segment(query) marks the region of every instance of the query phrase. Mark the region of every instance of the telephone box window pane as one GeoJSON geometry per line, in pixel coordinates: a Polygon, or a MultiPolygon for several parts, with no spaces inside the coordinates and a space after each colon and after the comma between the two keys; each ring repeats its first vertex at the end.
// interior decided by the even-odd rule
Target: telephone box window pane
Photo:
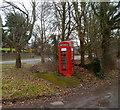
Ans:
{"type": "Polygon", "coordinates": [[[66,54],[62,54],[62,56],[66,56],[66,54]]]}
{"type": "Polygon", "coordinates": [[[60,46],[68,46],[68,44],[60,44],[60,46]]]}
{"type": "Polygon", "coordinates": [[[70,46],[73,46],[73,44],[70,44],[70,46]]]}
{"type": "Polygon", "coordinates": [[[62,57],[62,59],[66,59],[66,57],[62,57]]]}
{"type": "Polygon", "coordinates": [[[67,48],[61,48],[61,51],[67,51],[67,48]]]}
{"type": "Polygon", "coordinates": [[[61,64],[65,64],[67,63],[63,63],[61,64]]]}

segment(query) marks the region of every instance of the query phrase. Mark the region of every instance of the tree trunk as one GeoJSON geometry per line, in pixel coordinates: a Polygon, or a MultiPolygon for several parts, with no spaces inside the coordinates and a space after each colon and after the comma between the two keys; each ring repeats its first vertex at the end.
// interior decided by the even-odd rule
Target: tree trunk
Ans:
{"type": "Polygon", "coordinates": [[[66,40],[65,39],[65,22],[66,16],[66,12],[65,7],[66,9],[66,3],[64,2],[62,2],[62,7],[63,11],[62,16],[62,41],[66,40]]]}
{"type": "Polygon", "coordinates": [[[53,51],[54,61],[57,62],[58,62],[58,40],[56,39],[56,35],[53,35],[54,47],[53,45],[54,53],[53,51]]]}
{"type": "Polygon", "coordinates": [[[10,47],[10,53],[12,53],[12,47],[10,47]]]}
{"type": "Polygon", "coordinates": [[[106,71],[109,69],[110,69],[111,66],[115,66],[113,64],[114,62],[111,54],[110,53],[110,48],[109,50],[110,44],[110,33],[109,29],[105,29],[103,32],[103,36],[102,45],[102,62],[103,70],[106,71]]]}
{"type": "Polygon", "coordinates": [[[78,27],[78,31],[80,42],[80,49],[81,61],[81,66],[84,66],[85,62],[84,57],[85,53],[84,46],[84,38],[82,33],[81,32],[80,27],[78,27]]]}
{"type": "Polygon", "coordinates": [[[41,57],[41,62],[44,63],[45,63],[44,56],[44,54],[42,50],[41,57]]]}
{"type": "Polygon", "coordinates": [[[120,47],[119,49],[120,45],[120,37],[119,35],[118,42],[118,50],[117,57],[120,58],[120,47]]]}
{"type": "Polygon", "coordinates": [[[15,67],[17,68],[21,68],[21,57],[20,52],[16,52],[16,63],[15,67]]]}
{"type": "Polygon", "coordinates": [[[41,55],[41,62],[44,63],[45,63],[44,56],[45,55],[41,55]]]}
{"type": "Polygon", "coordinates": [[[44,63],[45,62],[44,55],[44,45],[42,41],[41,50],[41,62],[44,63]]]}
{"type": "Polygon", "coordinates": [[[56,42],[54,47],[55,55],[54,53],[54,58],[55,62],[58,62],[58,43],[56,42]]]}
{"type": "MultiPolygon", "coordinates": [[[[81,52],[81,66],[84,66],[85,63],[84,56],[85,55],[85,52],[84,52],[84,42],[83,42],[83,38],[81,38],[81,40],[80,40],[80,47],[81,47],[80,49],[82,50],[80,52],[81,52]]],[[[82,37],[82,36],[81,36],[82,37]]]]}
{"type": "Polygon", "coordinates": [[[93,58],[92,54],[92,51],[90,49],[88,52],[88,57],[91,62],[93,58]]]}
{"type": "Polygon", "coordinates": [[[79,26],[78,24],[77,30],[80,42],[80,49],[81,61],[81,66],[84,66],[85,62],[84,57],[85,53],[84,44],[84,37],[82,33],[80,28],[81,26],[82,25],[79,26]]]}
{"type": "Polygon", "coordinates": [[[108,23],[109,20],[107,16],[106,17],[107,10],[105,9],[107,5],[105,3],[101,3],[100,6],[100,24],[101,28],[102,42],[102,65],[104,72],[108,72],[106,71],[110,70],[110,66],[115,66],[110,64],[114,63],[113,62],[112,55],[110,53],[110,39],[111,31],[111,27],[108,23]]]}
{"type": "Polygon", "coordinates": [[[108,51],[109,47],[107,42],[107,45],[105,42],[105,38],[102,43],[102,64],[104,69],[107,69],[109,62],[108,64],[109,60],[109,56],[108,51]]]}

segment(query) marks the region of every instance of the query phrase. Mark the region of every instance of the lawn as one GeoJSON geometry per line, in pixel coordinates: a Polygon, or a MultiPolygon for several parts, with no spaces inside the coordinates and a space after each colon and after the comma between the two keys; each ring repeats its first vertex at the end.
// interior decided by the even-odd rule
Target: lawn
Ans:
{"type": "MultiPolygon", "coordinates": [[[[2,49],[3,51],[10,51],[10,48],[0,48],[0,52],[2,49]]],[[[29,50],[28,49],[24,50],[24,52],[29,52],[29,50]]],[[[15,48],[12,48],[12,51],[15,51],[15,48]]],[[[23,50],[22,51],[23,51],[23,50]]]]}
{"type": "Polygon", "coordinates": [[[3,72],[2,73],[2,94],[3,100],[18,99],[25,99],[29,97],[30,98],[48,94],[54,94],[59,91],[57,90],[59,89],[56,89],[54,85],[49,86],[50,83],[45,81],[46,80],[39,79],[41,78],[34,77],[33,73],[32,75],[31,73],[28,69],[24,68],[18,69],[14,68],[14,65],[12,64],[6,64],[8,65],[3,65],[2,68],[3,72]]]}
{"type": "MultiPolygon", "coordinates": [[[[0,50],[9,51],[10,51],[10,48],[0,48],[0,50]]],[[[15,51],[14,47],[13,49],[12,47],[12,51],[15,51]]]]}

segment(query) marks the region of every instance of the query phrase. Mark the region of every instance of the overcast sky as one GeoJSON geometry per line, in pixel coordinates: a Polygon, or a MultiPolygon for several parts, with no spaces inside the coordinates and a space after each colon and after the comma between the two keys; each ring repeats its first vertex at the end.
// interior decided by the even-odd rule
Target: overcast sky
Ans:
{"type": "MultiPolygon", "coordinates": [[[[26,8],[30,10],[30,1],[32,0],[5,0],[8,1],[12,2],[16,4],[20,7],[20,6],[22,5],[18,4],[23,2],[26,8]]],[[[36,1],[42,2],[40,1],[45,2],[46,1],[46,2],[50,1],[48,2],[53,1],[57,2],[64,1],[70,1],[70,2],[74,0],[37,0],[36,1]]],[[[105,1],[107,2],[111,1],[114,2],[119,2],[119,0],[84,0],[85,1],[95,1],[93,2],[97,1],[96,2],[100,1],[104,1],[105,3],[105,1]]],[[[4,21],[5,17],[4,14],[0,9],[0,14],[2,18],[3,24],[5,24],[5,19],[4,21]]],[[[3,4],[3,0],[0,0],[0,8],[3,4]]],[[[76,0],[74,1],[79,1],[79,2],[83,0],[77,0],[76,0]]],[[[23,7],[21,7],[21,8],[22,8],[23,7]]]]}
{"type": "MultiPolygon", "coordinates": [[[[29,10],[32,9],[30,8],[30,1],[32,1],[32,0],[5,0],[10,2],[12,2],[16,4],[20,7],[22,8],[21,5],[19,3],[22,3],[23,2],[28,11],[29,10]]],[[[73,0],[35,0],[35,1],[44,2],[46,1],[46,2],[55,1],[55,2],[60,2],[60,1],[70,1],[70,2],[73,1],[73,0]]],[[[96,1],[97,2],[97,1],[104,1],[104,2],[106,1],[106,2],[112,1],[112,2],[119,2],[119,0],[84,0],[84,1],[96,1]]],[[[2,18],[2,22],[3,22],[3,24],[5,24],[5,16],[4,13],[0,10],[0,14],[2,18]]],[[[0,0],[0,7],[2,7],[3,6],[3,2],[4,0],[0,0]]],[[[80,1],[83,1],[83,0],[74,0],[74,1],[79,1],[80,2],[80,1]]],[[[33,0],[34,1],[34,0],[33,0]]]]}

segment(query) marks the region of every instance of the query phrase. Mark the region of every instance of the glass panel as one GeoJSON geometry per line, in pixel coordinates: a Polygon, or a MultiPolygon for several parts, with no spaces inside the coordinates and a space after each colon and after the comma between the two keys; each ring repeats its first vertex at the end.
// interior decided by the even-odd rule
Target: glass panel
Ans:
{"type": "MultiPolygon", "coordinates": [[[[67,60],[66,62],[67,58],[66,60],[67,56],[66,55],[67,51],[61,51],[61,59],[62,71],[66,71],[67,69],[67,60]]],[[[66,47],[66,49],[67,49],[67,48],[66,47]]]]}
{"type": "Polygon", "coordinates": [[[70,46],[73,46],[73,44],[70,44],[70,46]]]}
{"type": "Polygon", "coordinates": [[[68,44],[60,44],[60,46],[68,46],[68,44]]]}
{"type": "Polygon", "coordinates": [[[61,51],[67,51],[67,48],[61,48],[61,51]]]}

